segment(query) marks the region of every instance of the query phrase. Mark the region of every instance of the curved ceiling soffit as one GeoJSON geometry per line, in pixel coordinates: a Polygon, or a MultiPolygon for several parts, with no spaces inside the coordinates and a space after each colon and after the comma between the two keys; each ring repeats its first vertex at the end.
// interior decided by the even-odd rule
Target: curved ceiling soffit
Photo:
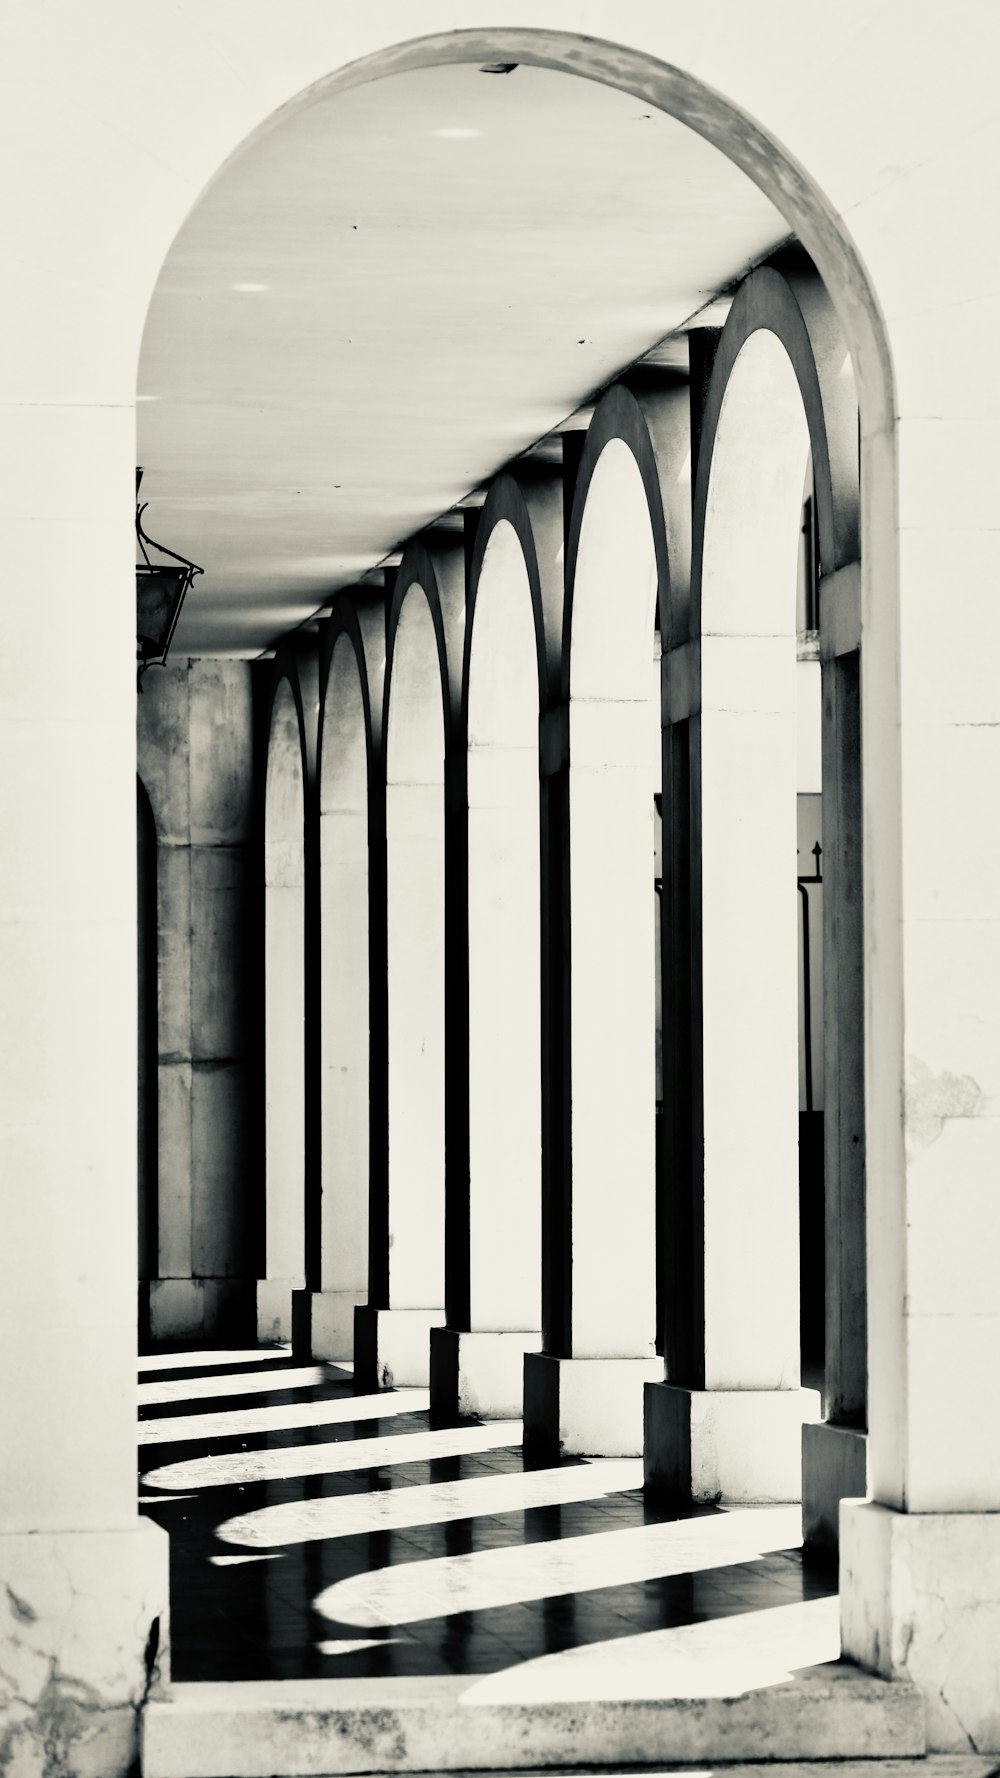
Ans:
{"type": "MultiPolygon", "coordinates": [[[[854,366],[867,432],[891,431],[894,419],[894,381],[886,328],[877,296],[858,249],[837,210],[798,159],[746,111],[685,70],[631,46],[579,34],[536,27],[467,28],[405,40],[345,64],[299,90],[235,144],[207,180],[188,211],[188,217],[236,157],[295,113],[329,95],[396,75],[445,65],[510,60],[602,83],[660,109],[700,135],[740,168],[780,211],[817,266],[839,319],[854,366]]],[[[163,250],[161,267],[180,229],[174,229],[163,250]]]]}

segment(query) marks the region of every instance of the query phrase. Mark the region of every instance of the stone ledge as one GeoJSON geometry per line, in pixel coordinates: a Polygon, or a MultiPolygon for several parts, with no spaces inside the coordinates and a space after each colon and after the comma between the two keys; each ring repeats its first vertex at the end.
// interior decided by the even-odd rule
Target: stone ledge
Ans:
{"type": "Polygon", "coordinates": [[[169,1701],[151,1703],[146,1713],[143,1742],[143,1778],[333,1778],[340,1774],[551,1769],[576,1765],[667,1764],[713,1761],[780,1760],[921,1755],[924,1748],[923,1706],[915,1686],[875,1679],[844,1662],[807,1670],[789,1682],[732,1697],[601,1700],[530,1704],[477,1702],[475,1679],[450,1675],[421,1678],[176,1685],[169,1701]]]}

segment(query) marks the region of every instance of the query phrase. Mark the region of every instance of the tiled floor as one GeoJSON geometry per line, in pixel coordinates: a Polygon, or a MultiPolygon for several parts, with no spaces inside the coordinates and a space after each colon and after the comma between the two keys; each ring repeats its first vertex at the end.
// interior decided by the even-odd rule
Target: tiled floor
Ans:
{"type": "Polygon", "coordinates": [[[556,1469],[524,1470],[516,1421],[431,1431],[423,1391],[355,1398],[347,1369],[303,1365],[280,1353],[156,1354],[140,1366],[140,1501],[171,1538],[172,1669],[176,1681],[462,1674],[487,1676],[497,1698],[592,1695],[647,1696],[671,1666],[696,1695],[714,1695],[719,1685],[772,1683],[794,1668],[836,1658],[837,1642],[832,1576],[802,1566],[796,1507],[714,1512],[671,1520],[643,1502],[641,1461],[568,1462],[556,1469]]]}

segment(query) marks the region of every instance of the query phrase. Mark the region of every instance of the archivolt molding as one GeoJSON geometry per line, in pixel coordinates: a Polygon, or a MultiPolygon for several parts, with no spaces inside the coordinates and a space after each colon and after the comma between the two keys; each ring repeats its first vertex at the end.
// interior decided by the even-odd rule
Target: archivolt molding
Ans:
{"type": "MultiPolygon", "coordinates": [[[[519,545],[527,576],[535,635],[538,678],[539,709],[544,708],[546,697],[548,642],[557,605],[561,616],[561,575],[543,547],[541,558],[536,542],[536,524],[523,490],[512,474],[503,473],[493,482],[481,512],[469,567],[462,681],[461,734],[467,737],[471,661],[476,607],[483,567],[489,543],[498,526],[505,523],[511,528],[519,545]]],[[[561,519],[561,486],[556,485],[556,494],[561,519]]],[[[548,514],[542,513],[543,524],[548,514]]]]}
{"type": "Polygon", "coordinates": [[[797,289],[775,269],[762,266],[742,283],[720,337],[705,400],[694,493],[691,634],[695,641],[701,634],[701,604],[706,522],[713,462],[720,435],[726,398],[744,347],[754,335],[764,330],[777,338],[788,359],[800,391],[812,454],[820,555],[824,573],[833,573],[857,559],[859,544],[859,519],[857,406],[848,353],[818,279],[796,280],[797,289]]]}
{"type": "Polygon", "coordinates": [[[269,688],[264,805],[264,841],[265,883],[271,887],[301,887],[305,879],[305,852],[308,815],[315,778],[316,689],[308,683],[317,676],[317,662],[307,663],[312,671],[302,675],[298,658],[291,649],[277,654],[269,688]]]}
{"type": "Polygon", "coordinates": [[[383,709],[383,734],[387,736],[397,634],[405,601],[414,587],[426,598],[434,629],[438,658],[444,727],[447,743],[460,723],[464,648],[465,590],[464,555],[461,548],[431,550],[418,538],[407,545],[397,572],[388,610],[385,682],[383,709]]]}
{"type": "Polygon", "coordinates": [[[324,631],[319,664],[320,704],[317,743],[317,778],[319,810],[324,813],[324,748],[327,725],[337,722],[331,706],[336,690],[333,680],[333,659],[339,643],[344,639],[353,657],[359,683],[364,717],[366,756],[369,785],[375,781],[375,766],[381,754],[383,703],[386,658],[385,611],[381,604],[359,608],[347,593],[340,593],[334,602],[324,631]]]}
{"type": "Polygon", "coordinates": [[[307,652],[298,646],[288,643],[278,647],[273,664],[268,693],[267,709],[268,767],[270,771],[272,738],[276,706],[282,694],[282,685],[287,684],[295,707],[302,761],[303,781],[307,794],[311,793],[316,777],[319,691],[319,663],[317,651],[307,652]]]}
{"type": "MultiPolygon", "coordinates": [[[[656,597],[661,626],[671,622],[671,592],[667,520],[664,509],[663,483],[671,466],[661,464],[642,405],[626,387],[621,383],[613,385],[599,401],[588,429],[576,481],[566,546],[565,595],[560,686],[561,701],[569,700],[573,609],[580,540],[591,482],[604,451],[613,440],[618,440],[629,450],[640,475],[647,502],[656,558],[657,586],[656,597]]],[[[609,623],[614,620],[613,608],[609,605],[609,623]]],[[[674,504],[672,494],[667,504],[674,504]]]]}

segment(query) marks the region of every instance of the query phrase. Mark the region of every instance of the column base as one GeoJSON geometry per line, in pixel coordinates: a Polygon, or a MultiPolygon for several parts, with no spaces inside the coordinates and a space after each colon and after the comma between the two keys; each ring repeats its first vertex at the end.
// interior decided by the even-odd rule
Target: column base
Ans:
{"type": "Polygon", "coordinates": [[[153,1346],[172,1342],[203,1341],[210,1343],[222,1341],[238,1346],[256,1344],[255,1280],[228,1278],[163,1278],[149,1281],[140,1286],[140,1322],[144,1343],[153,1346]]]}
{"type": "Polygon", "coordinates": [[[293,1278],[267,1278],[256,1280],[256,1338],[259,1345],[280,1345],[289,1343],[292,1338],[292,1293],[302,1287],[302,1280],[293,1278]]]}
{"type": "Polygon", "coordinates": [[[720,1502],[744,1504],[796,1502],[801,1498],[802,1423],[820,1419],[820,1394],[814,1390],[693,1390],[659,1381],[645,1389],[645,1490],[679,1506],[720,1502]]]}
{"type": "Polygon", "coordinates": [[[433,1327],[430,1336],[430,1406],[432,1422],[443,1425],[467,1418],[520,1418],[522,1413],[524,1358],[527,1352],[537,1352],[542,1342],[541,1331],[460,1331],[444,1327],[433,1327]]]}
{"type": "Polygon", "coordinates": [[[642,1454],[643,1386],[662,1375],[662,1360],[655,1358],[566,1358],[531,1351],[524,1356],[524,1451],[529,1463],[554,1465],[562,1455],[631,1457],[642,1454]]]}
{"type": "Polygon", "coordinates": [[[354,1311],[366,1302],[367,1292],[296,1290],[292,1293],[292,1346],[296,1356],[331,1362],[352,1361],[354,1353],[354,1311]]]}
{"type": "Polygon", "coordinates": [[[430,1371],[430,1333],[432,1328],[443,1326],[446,1318],[444,1309],[379,1309],[364,1304],[355,1309],[354,1334],[354,1388],[358,1394],[396,1387],[428,1387],[430,1371]]]}
{"type": "Polygon", "coordinates": [[[886,1678],[903,1678],[914,1682],[926,1699],[927,1752],[998,1753],[1000,1744],[1000,1513],[901,1513],[875,1502],[844,1500],[840,1512],[840,1590],[843,1655],[886,1678]]]}
{"type": "Polygon", "coordinates": [[[168,1630],[168,1538],[165,1531],[146,1519],[123,1531],[3,1533],[0,1542],[0,1768],[10,1775],[58,1772],[70,1778],[122,1778],[137,1770],[140,1710],[147,1697],[164,1686],[169,1675],[168,1630]]]}
{"type": "Polygon", "coordinates": [[[815,1554],[833,1556],[837,1553],[839,1537],[839,1504],[842,1499],[864,1497],[867,1492],[867,1436],[865,1431],[824,1421],[802,1425],[802,1444],[803,1543],[815,1554]]]}

